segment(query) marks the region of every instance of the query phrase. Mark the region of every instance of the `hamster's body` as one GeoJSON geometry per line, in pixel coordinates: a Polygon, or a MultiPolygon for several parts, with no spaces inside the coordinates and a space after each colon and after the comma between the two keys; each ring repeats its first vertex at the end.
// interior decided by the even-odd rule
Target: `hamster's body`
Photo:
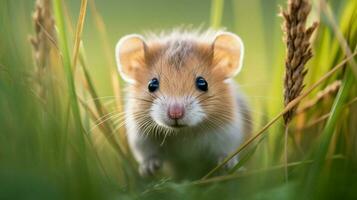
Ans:
{"type": "MultiPolygon", "coordinates": [[[[250,131],[250,121],[249,108],[243,96],[231,79],[241,69],[243,54],[243,46],[241,40],[233,34],[225,32],[216,32],[208,31],[203,33],[181,32],[174,32],[170,34],[145,39],[137,35],[132,35],[125,37],[119,41],[116,53],[119,69],[123,78],[129,82],[125,121],[130,149],[139,164],[139,170],[142,175],[153,175],[165,165],[169,166],[172,176],[180,178],[196,178],[205,174],[227,156],[240,146],[250,131]]],[[[238,162],[236,157],[227,164],[228,169],[232,167],[238,162]]]]}

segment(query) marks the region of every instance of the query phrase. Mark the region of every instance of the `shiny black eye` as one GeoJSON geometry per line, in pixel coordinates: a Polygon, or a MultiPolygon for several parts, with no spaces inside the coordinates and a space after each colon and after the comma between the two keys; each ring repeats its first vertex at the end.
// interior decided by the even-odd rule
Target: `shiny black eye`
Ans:
{"type": "Polygon", "coordinates": [[[196,80],[196,86],[199,90],[203,91],[207,91],[208,89],[208,84],[206,80],[202,77],[197,77],[196,80]]]}
{"type": "Polygon", "coordinates": [[[153,78],[153,79],[149,81],[148,86],[148,90],[151,92],[155,92],[159,87],[159,80],[157,78],[153,78]]]}

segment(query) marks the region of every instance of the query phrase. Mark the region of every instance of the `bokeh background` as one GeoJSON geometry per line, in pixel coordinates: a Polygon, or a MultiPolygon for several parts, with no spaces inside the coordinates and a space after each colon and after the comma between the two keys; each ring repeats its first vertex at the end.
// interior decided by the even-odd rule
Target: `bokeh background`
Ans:
{"type": "MultiPolygon", "coordinates": [[[[289,157],[294,167],[290,172],[291,179],[287,183],[281,168],[283,153],[283,120],[278,121],[256,142],[244,154],[244,165],[248,166],[248,174],[229,182],[195,186],[194,182],[177,182],[161,177],[154,180],[144,180],[137,176],[136,167],[125,147],[125,138],[119,136],[119,128],[111,129],[110,138],[119,142],[125,155],[120,155],[102,133],[98,125],[103,119],[92,120],[90,111],[84,105],[95,108],[94,102],[98,101],[109,112],[116,112],[118,102],[113,95],[121,94],[121,102],[125,96],[124,83],[117,74],[115,68],[114,47],[119,38],[127,34],[136,33],[142,34],[148,31],[158,32],[180,27],[224,28],[239,35],[245,44],[244,70],[235,78],[246,94],[252,109],[255,130],[259,129],[283,109],[283,85],[285,48],[281,29],[282,19],[279,15],[279,6],[286,7],[286,0],[176,0],[89,0],[82,37],[80,65],[72,68],[79,104],[83,126],[88,135],[79,134],[81,128],[70,113],[71,94],[67,90],[66,74],[61,59],[66,56],[56,44],[52,46],[50,57],[51,70],[45,72],[48,95],[45,101],[36,95],[37,80],[43,78],[34,76],[37,67],[34,61],[33,47],[28,39],[35,34],[33,16],[35,0],[0,0],[0,199],[131,199],[135,198],[158,199],[235,199],[239,197],[245,199],[293,199],[301,195],[323,199],[341,196],[352,198],[357,196],[351,188],[356,186],[355,159],[343,159],[356,156],[356,115],[351,115],[357,106],[352,103],[341,116],[334,129],[335,136],[331,140],[327,155],[337,160],[314,170],[323,173],[317,177],[312,176],[309,167],[315,147],[320,145],[319,135],[324,129],[323,123],[311,129],[300,131],[300,127],[329,112],[336,93],[329,96],[310,111],[299,117],[293,122],[293,133],[289,142],[289,157]],[[83,61],[98,97],[94,99],[87,93],[88,87],[83,81],[83,61]],[[121,88],[113,87],[112,77],[117,78],[121,88]]],[[[314,57],[308,64],[309,72],[305,81],[306,86],[310,86],[330,69],[341,61],[345,56],[335,36],[331,23],[321,11],[320,0],[313,0],[311,13],[307,22],[320,21],[320,27],[313,36],[314,57]]],[[[356,48],[357,0],[328,0],[328,7],[352,51],[356,48]]],[[[81,4],[80,0],[59,0],[62,4],[62,11],[70,56],[75,40],[74,34],[81,4]]],[[[303,102],[307,103],[328,85],[336,80],[343,80],[345,69],[326,81],[303,102]]],[[[349,100],[356,96],[355,82],[349,94],[349,100]]],[[[55,42],[61,38],[54,37],[55,42]]]]}
{"type": "MultiPolygon", "coordinates": [[[[167,1],[163,0],[147,1],[136,0],[132,1],[95,1],[95,9],[101,16],[106,28],[106,33],[111,55],[103,55],[103,42],[92,14],[91,5],[89,1],[87,17],[83,33],[83,41],[86,49],[90,72],[96,75],[93,80],[100,96],[112,95],[111,84],[108,84],[110,62],[114,62],[114,47],[119,38],[127,34],[136,33],[142,34],[148,31],[159,32],[163,30],[168,31],[176,27],[209,28],[215,19],[211,16],[214,11],[211,7],[212,2],[208,0],[191,1],[187,0],[179,1],[167,1]],[[106,60],[111,57],[111,61],[106,60]]],[[[281,104],[280,95],[275,97],[269,95],[269,90],[274,82],[282,82],[282,77],[272,77],[273,73],[282,67],[273,67],[284,64],[281,55],[283,45],[280,24],[281,20],[278,16],[278,5],[285,5],[282,0],[277,1],[273,0],[233,1],[224,1],[221,16],[218,20],[218,26],[237,34],[243,39],[246,50],[244,62],[244,69],[237,79],[242,86],[243,90],[247,90],[254,105],[261,101],[269,100],[281,104]]],[[[26,62],[32,62],[31,47],[28,43],[28,37],[33,31],[33,24],[31,16],[34,9],[34,1],[9,1],[4,7],[3,15],[4,19],[1,23],[6,23],[6,18],[13,23],[6,25],[7,29],[13,30],[14,41],[26,57],[26,62]]],[[[70,25],[74,29],[79,13],[80,1],[67,1],[66,6],[70,25]]],[[[73,42],[73,34],[68,40],[73,42]]]]}

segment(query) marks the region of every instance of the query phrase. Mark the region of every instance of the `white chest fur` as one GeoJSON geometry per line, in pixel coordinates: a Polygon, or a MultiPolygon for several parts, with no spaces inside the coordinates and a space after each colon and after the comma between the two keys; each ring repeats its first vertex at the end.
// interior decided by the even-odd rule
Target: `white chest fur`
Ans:
{"type": "MultiPolygon", "coordinates": [[[[145,133],[140,130],[139,126],[130,116],[130,112],[128,112],[127,129],[129,144],[133,154],[140,165],[145,165],[151,158],[157,158],[165,162],[167,161],[173,165],[178,165],[183,166],[186,168],[193,164],[197,170],[195,171],[199,171],[207,166],[200,167],[200,165],[207,165],[208,161],[212,166],[216,164],[224,157],[232,152],[241,145],[244,140],[247,133],[244,132],[244,122],[243,115],[237,107],[235,121],[234,121],[219,128],[206,130],[194,128],[185,128],[170,135],[145,133]]],[[[240,96],[236,98],[241,98],[240,96]]]]}

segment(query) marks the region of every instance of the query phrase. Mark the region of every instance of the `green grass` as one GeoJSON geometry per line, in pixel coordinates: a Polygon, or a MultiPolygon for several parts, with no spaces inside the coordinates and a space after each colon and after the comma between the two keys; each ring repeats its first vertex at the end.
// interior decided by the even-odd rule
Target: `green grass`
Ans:
{"type": "MultiPolygon", "coordinates": [[[[165,0],[156,0],[151,2],[127,1],[89,1],[84,21],[83,34],[72,32],[79,27],[71,23],[78,20],[81,2],[54,0],[53,5],[57,30],[56,44],[52,46],[49,68],[46,72],[47,96],[45,100],[36,94],[37,81],[34,77],[36,67],[28,40],[28,35],[33,35],[31,13],[34,7],[34,1],[6,0],[0,3],[0,199],[222,199],[295,199],[301,197],[309,199],[355,199],[357,184],[357,124],[357,83],[351,68],[351,59],[347,63],[344,47],[338,39],[333,24],[325,12],[318,13],[318,1],[313,1],[313,16],[320,18],[320,25],[313,42],[314,56],[307,66],[309,70],[305,83],[307,96],[301,101],[301,105],[312,99],[324,88],[336,80],[342,80],[342,85],[336,95],[328,96],[304,113],[295,117],[289,128],[289,182],[284,179],[284,128],[278,115],[283,110],[282,95],[284,51],[280,28],[281,19],[276,17],[278,4],[287,6],[284,0],[265,1],[213,0],[208,6],[206,1],[184,2],[176,1],[169,5],[165,0]],[[115,43],[120,36],[133,32],[142,32],[147,29],[158,30],[186,23],[197,26],[204,22],[206,27],[225,27],[241,36],[246,46],[245,68],[237,79],[248,96],[253,108],[255,134],[262,133],[243,149],[241,163],[227,175],[194,181],[175,182],[167,178],[143,179],[137,175],[136,165],[126,147],[125,138],[119,136],[115,120],[104,121],[106,115],[122,109],[123,85],[115,69],[113,50],[115,43]],[[298,131],[303,127],[326,113],[330,113],[329,118],[311,127],[298,131]],[[320,78],[344,60],[345,62],[327,78],[320,78]],[[242,165],[248,169],[244,172],[236,171],[242,165]],[[277,119],[269,126],[264,126],[273,118],[277,119]],[[103,122],[102,126],[94,127],[99,122],[103,122]],[[154,15],[162,13],[166,18],[154,15]],[[156,9],[151,13],[148,9],[156,9]]],[[[338,0],[327,2],[339,30],[352,52],[356,51],[357,39],[357,1],[338,0]]]]}

